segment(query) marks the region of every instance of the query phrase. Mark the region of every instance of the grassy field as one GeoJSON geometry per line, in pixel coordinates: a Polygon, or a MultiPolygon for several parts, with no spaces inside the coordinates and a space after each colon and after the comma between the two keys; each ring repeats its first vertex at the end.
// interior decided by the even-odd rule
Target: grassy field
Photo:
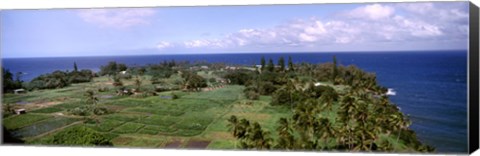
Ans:
{"type": "MultiPolygon", "coordinates": [[[[268,130],[273,132],[277,121],[281,117],[290,116],[290,110],[283,107],[273,107],[269,105],[271,97],[265,96],[249,105],[243,95],[243,86],[230,85],[212,91],[194,92],[173,91],[181,97],[177,99],[169,99],[161,98],[162,95],[171,95],[171,92],[162,92],[158,95],[144,98],[117,96],[109,78],[105,77],[100,77],[89,83],[76,84],[60,89],[32,91],[25,94],[16,95],[10,94],[5,95],[2,103],[12,104],[14,108],[27,108],[27,114],[9,116],[3,119],[3,125],[15,136],[23,139],[29,144],[42,144],[54,135],[68,127],[82,125],[89,127],[101,133],[113,136],[111,140],[114,146],[123,147],[185,148],[193,148],[203,146],[210,149],[234,149],[235,141],[228,128],[227,119],[232,115],[259,122],[268,130]],[[99,87],[108,87],[108,91],[100,92],[96,91],[99,99],[99,106],[108,108],[114,113],[98,116],[98,122],[87,122],[85,117],[70,114],[70,110],[87,105],[84,101],[84,93],[86,89],[95,89],[99,87]]],[[[142,84],[146,87],[151,86],[148,77],[144,77],[142,84]]],[[[166,81],[175,81],[177,75],[166,81]]],[[[124,84],[134,84],[130,81],[124,81],[124,84]]],[[[209,73],[198,73],[210,77],[209,73]]]]}

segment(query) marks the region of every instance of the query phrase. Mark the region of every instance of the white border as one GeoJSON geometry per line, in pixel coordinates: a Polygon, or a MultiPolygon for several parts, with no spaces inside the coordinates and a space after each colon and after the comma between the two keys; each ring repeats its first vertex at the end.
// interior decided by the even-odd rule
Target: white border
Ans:
{"type": "MultiPolygon", "coordinates": [[[[142,7],[165,6],[204,6],[227,5],[247,5],[270,4],[303,4],[320,3],[324,4],[329,3],[362,3],[385,2],[411,2],[434,1],[468,1],[466,0],[200,0],[181,0],[171,1],[155,0],[157,1],[149,0],[77,0],[40,0],[42,1],[34,0],[0,0],[0,9],[40,9],[63,8],[84,8],[119,7],[142,7]]],[[[472,0],[475,4],[479,4],[478,0],[472,0]]]]}
{"type": "MultiPolygon", "coordinates": [[[[430,0],[205,0],[201,1],[197,0],[182,0],[170,1],[134,0],[65,0],[0,0],[0,10],[11,9],[42,9],[65,8],[92,8],[115,7],[142,7],[165,6],[203,6],[226,5],[248,5],[271,4],[287,4],[336,3],[360,3],[383,2],[421,2],[430,0]]],[[[222,156],[226,155],[230,156],[241,155],[260,155],[291,156],[301,154],[302,156],[313,155],[374,155],[380,155],[378,154],[360,153],[356,154],[348,153],[331,153],[319,152],[315,153],[305,152],[263,152],[241,151],[200,150],[175,150],[153,149],[139,149],[117,148],[84,148],[62,147],[44,147],[22,146],[1,145],[0,148],[2,155],[47,155],[51,156],[58,155],[70,155],[74,156],[99,155],[107,156],[112,155],[118,156],[127,155],[136,155],[140,156],[157,155],[203,155],[222,156]]],[[[473,3],[480,7],[478,0],[472,0],[473,3]]],[[[387,154],[390,155],[413,155],[411,154],[387,154]]],[[[433,0],[436,1],[454,1],[452,0],[433,0]]],[[[474,155],[480,155],[479,150],[474,155]]]]}

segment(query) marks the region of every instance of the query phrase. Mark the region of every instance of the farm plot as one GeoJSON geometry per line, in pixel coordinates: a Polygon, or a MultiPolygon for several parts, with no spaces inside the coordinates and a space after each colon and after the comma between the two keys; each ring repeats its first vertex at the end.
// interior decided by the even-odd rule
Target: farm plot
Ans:
{"type": "Polygon", "coordinates": [[[24,115],[18,115],[7,118],[3,120],[3,124],[7,129],[11,130],[15,130],[32,124],[38,121],[44,120],[45,119],[53,117],[51,116],[39,114],[26,114],[24,115]]]}
{"type": "Polygon", "coordinates": [[[46,107],[48,108],[43,108],[31,111],[33,113],[48,113],[46,114],[51,113],[60,112],[64,110],[65,109],[63,109],[56,107],[46,107]]]}
{"type": "Polygon", "coordinates": [[[99,122],[100,123],[88,124],[89,127],[97,131],[102,132],[108,132],[117,127],[125,123],[125,121],[121,121],[108,119],[104,119],[99,122]]]}
{"type": "Polygon", "coordinates": [[[125,134],[130,133],[134,133],[136,132],[141,128],[145,126],[144,124],[134,123],[128,122],[118,127],[111,131],[113,133],[125,134]]]}
{"type": "Polygon", "coordinates": [[[59,117],[55,117],[24,127],[12,132],[12,136],[19,137],[23,138],[36,136],[45,133],[65,126],[71,124],[76,121],[78,121],[78,119],[72,118],[59,117]]]}

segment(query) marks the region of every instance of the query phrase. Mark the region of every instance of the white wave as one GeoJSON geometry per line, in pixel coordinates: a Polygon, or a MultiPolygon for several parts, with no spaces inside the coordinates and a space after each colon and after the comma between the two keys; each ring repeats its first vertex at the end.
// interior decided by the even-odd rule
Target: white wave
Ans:
{"type": "Polygon", "coordinates": [[[388,90],[386,94],[387,95],[392,95],[392,96],[396,95],[396,91],[394,89],[390,88],[388,88],[388,90]]]}

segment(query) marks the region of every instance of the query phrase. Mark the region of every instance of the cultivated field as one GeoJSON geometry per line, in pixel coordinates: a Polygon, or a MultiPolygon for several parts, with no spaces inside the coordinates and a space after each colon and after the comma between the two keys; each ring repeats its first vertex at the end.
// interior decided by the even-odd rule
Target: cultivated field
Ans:
{"type": "MultiPolygon", "coordinates": [[[[20,115],[12,115],[3,119],[3,125],[16,137],[24,139],[29,144],[43,144],[55,134],[76,126],[86,126],[109,137],[114,146],[121,147],[183,148],[235,149],[235,139],[229,131],[227,119],[232,115],[261,123],[268,130],[274,133],[276,123],[280,117],[286,117],[291,115],[291,111],[285,107],[269,105],[271,96],[261,96],[259,100],[252,101],[245,99],[243,92],[244,86],[229,85],[209,91],[191,92],[173,91],[180,98],[172,100],[170,91],[157,93],[160,95],[146,97],[124,96],[117,96],[109,78],[105,77],[95,78],[93,82],[76,84],[60,89],[31,91],[25,94],[6,94],[3,99],[3,103],[9,103],[15,108],[25,108],[28,113],[20,115]],[[69,113],[85,105],[85,90],[99,87],[106,87],[108,91],[97,92],[96,96],[99,100],[98,106],[107,108],[114,112],[104,115],[96,116],[94,121],[86,116],[80,116],[69,113]]],[[[148,76],[144,76],[142,80],[144,88],[151,87],[148,76]]],[[[133,84],[133,80],[124,81],[125,86],[133,84]]],[[[166,82],[175,81],[176,75],[166,82]]],[[[208,73],[199,73],[206,75],[208,73]]]]}

